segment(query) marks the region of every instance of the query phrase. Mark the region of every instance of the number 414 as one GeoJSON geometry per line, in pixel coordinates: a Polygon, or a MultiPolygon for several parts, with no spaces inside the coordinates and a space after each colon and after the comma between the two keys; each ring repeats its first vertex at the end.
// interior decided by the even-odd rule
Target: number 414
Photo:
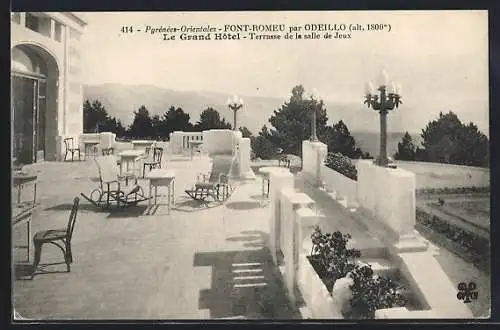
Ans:
{"type": "Polygon", "coordinates": [[[121,28],[121,32],[124,33],[133,33],[133,27],[131,26],[122,26],[121,28]]]}

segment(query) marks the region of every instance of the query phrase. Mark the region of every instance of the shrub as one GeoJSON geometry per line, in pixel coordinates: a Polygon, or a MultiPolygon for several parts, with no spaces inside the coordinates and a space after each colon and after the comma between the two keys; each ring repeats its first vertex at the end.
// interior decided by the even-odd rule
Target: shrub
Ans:
{"type": "Polygon", "coordinates": [[[448,187],[442,188],[421,188],[416,190],[416,195],[435,194],[439,194],[444,193],[448,194],[467,193],[489,193],[490,191],[490,187],[477,187],[471,186],[469,187],[460,187],[452,188],[448,187]]]}
{"type": "Polygon", "coordinates": [[[273,142],[266,136],[259,136],[261,135],[251,138],[251,148],[254,153],[256,158],[265,159],[274,159],[277,154],[277,148],[273,142]]]}
{"type": "Polygon", "coordinates": [[[332,233],[323,233],[319,227],[315,226],[314,230],[311,236],[312,242],[313,244],[311,254],[312,259],[318,263],[320,270],[324,272],[324,274],[331,278],[332,282],[327,285],[329,292],[332,289],[334,281],[339,278],[345,277],[354,267],[354,260],[362,255],[358,249],[347,249],[347,243],[351,237],[349,234],[343,234],[339,231],[332,233]]]}
{"type": "Polygon", "coordinates": [[[347,157],[340,153],[328,153],[325,163],[326,166],[342,174],[347,177],[351,178],[353,180],[357,180],[357,171],[356,167],[352,164],[351,159],[347,157]]]}
{"type": "Polygon", "coordinates": [[[350,318],[359,318],[363,319],[370,318],[374,318],[375,311],[379,309],[390,308],[397,306],[401,307],[405,306],[407,302],[405,297],[397,291],[399,288],[397,283],[386,277],[374,275],[373,271],[370,265],[359,265],[348,275],[353,279],[353,283],[350,287],[353,295],[350,301],[351,309],[346,316],[350,318]]]}
{"type": "Polygon", "coordinates": [[[311,236],[312,242],[311,259],[320,277],[324,282],[330,293],[336,280],[348,276],[353,280],[353,284],[349,287],[352,292],[352,298],[349,300],[351,308],[344,316],[351,318],[373,318],[375,310],[383,308],[390,308],[396,306],[405,306],[406,302],[405,297],[398,292],[399,287],[397,283],[388,278],[375,275],[370,265],[361,265],[356,261],[361,255],[360,251],[356,249],[348,249],[347,244],[352,235],[344,234],[339,231],[332,233],[323,233],[317,225],[314,230],[311,236]]]}
{"type": "Polygon", "coordinates": [[[460,248],[471,256],[473,263],[477,266],[483,267],[482,264],[484,261],[489,259],[490,249],[490,244],[489,240],[452,224],[434,215],[428,213],[421,209],[417,208],[416,213],[416,218],[417,222],[437,233],[442,235],[455,243],[459,244],[460,248]]]}

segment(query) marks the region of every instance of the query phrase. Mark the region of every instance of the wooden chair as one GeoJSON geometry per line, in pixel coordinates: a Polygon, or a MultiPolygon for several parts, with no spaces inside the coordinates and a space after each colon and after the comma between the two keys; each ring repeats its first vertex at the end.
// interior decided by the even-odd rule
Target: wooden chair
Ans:
{"type": "Polygon", "coordinates": [[[102,155],[104,156],[109,155],[113,155],[114,153],[114,149],[113,147],[109,147],[111,148],[102,149],[102,155]]]}
{"type": "Polygon", "coordinates": [[[143,178],[145,177],[145,173],[146,167],[149,167],[150,172],[153,168],[161,168],[162,157],[163,153],[163,148],[159,147],[154,147],[153,149],[153,153],[152,157],[150,157],[144,160],[143,167],[143,178]]]}
{"type": "Polygon", "coordinates": [[[137,184],[137,179],[134,174],[130,174],[120,175],[119,168],[113,155],[109,155],[105,156],[100,156],[95,159],[98,168],[100,184],[98,188],[94,189],[89,196],[81,193],[81,195],[95,206],[101,208],[109,208],[112,202],[114,201],[118,207],[123,207],[134,206],[141,202],[149,199],[151,197],[146,197],[143,188],[137,184]],[[133,179],[134,183],[128,185],[128,179],[133,179]],[[125,185],[122,185],[122,181],[125,181],[125,185]]]}
{"type": "Polygon", "coordinates": [[[282,164],[286,167],[290,168],[291,162],[289,156],[285,154],[280,154],[279,157],[278,162],[278,166],[281,166],[282,164]]]}
{"type": "Polygon", "coordinates": [[[72,255],[71,242],[77,215],[79,204],[79,197],[74,197],[73,204],[70,214],[69,220],[66,228],[47,230],[36,232],[33,239],[35,251],[33,270],[35,271],[38,266],[40,261],[43,244],[51,244],[60,248],[63,253],[64,259],[67,266],[67,272],[70,272],[71,266],[70,266],[73,261],[72,255]]]}
{"type": "Polygon", "coordinates": [[[219,155],[214,157],[212,164],[212,168],[208,175],[204,174],[199,174],[197,182],[191,190],[185,190],[185,193],[193,199],[208,204],[208,198],[215,202],[224,202],[231,194],[233,190],[230,183],[230,178],[232,166],[232,155],[219,155]]]}
{"type": "Polygon", "coordinates": [[[65,145],[66,150],[64,158],[64,160],[65,162],[69,152],[70,154],[71,152],[71,161],[73,161],[75,152],[79,153],[78,154],[78,158],[79,162],[81,159],[81,155],[80,148],[74,146],[74,138],[72,137],[68,137],[70,138],[66,138],[63,140],[65,145]]]}

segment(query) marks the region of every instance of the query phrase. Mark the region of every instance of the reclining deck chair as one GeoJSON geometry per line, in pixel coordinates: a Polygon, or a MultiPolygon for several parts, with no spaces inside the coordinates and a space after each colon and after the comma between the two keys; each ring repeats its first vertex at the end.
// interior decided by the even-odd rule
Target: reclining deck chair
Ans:
{"type": "Polygon", "coordinates": [[[232,155],[218,155],[213,158],[211,171],[207,174],[202,174],[198,175],[198,181],[191,190],[184,190],[192,199],[208,204],[210,201],[219,202],[224,202],[229,197],[232,192],[232,188],[229,181],[232,167],[232,155]]]}
{"type": "Polygon", "coordinates": [[[99,156],[95,160],[99,171],[100,187],[95,189],[87,196],[81,192],[81,195],[95,206],[100,207],[109,208],[112,202],[114,201],[118,207],[134,206],[143,201],[150,199],[151,198],[145,196],[143,188],[137,184],[137,178],[130,175],[120,176],[119,172],[119,168],[113,155],[99,156]],[[134,179],[132,184],[122,186],[122,180],[127,180],[130,178],[134,179]]]}

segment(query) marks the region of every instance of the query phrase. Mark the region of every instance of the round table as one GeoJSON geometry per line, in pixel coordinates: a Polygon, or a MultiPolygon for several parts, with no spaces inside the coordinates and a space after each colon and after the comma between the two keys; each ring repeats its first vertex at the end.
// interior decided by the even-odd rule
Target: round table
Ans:
{"type": "Polygon", "coordinates": [[[289,168],[280,167],[274,166],[267,166],[259,169],[259,173],[262,174],[262,196],[264,196],[269,197],[270,183],[270,173],[274,172],[278,172],[289,173],[289,168]],[[265,191],[265,183],[267,180],[267,194],[265,191]]]}
{"type": "Polygon", "coordinates": [[[32,174],[24,172],[13,172],[12,178],[13,180],[13,186],[17,188],[17,204],[21,204],[21,192],[23,188],[24,185],[29,183],[33,183],[34,187],[33,194],[33,204],[36,204],[36,193],[37,175],[32,174]]]}

